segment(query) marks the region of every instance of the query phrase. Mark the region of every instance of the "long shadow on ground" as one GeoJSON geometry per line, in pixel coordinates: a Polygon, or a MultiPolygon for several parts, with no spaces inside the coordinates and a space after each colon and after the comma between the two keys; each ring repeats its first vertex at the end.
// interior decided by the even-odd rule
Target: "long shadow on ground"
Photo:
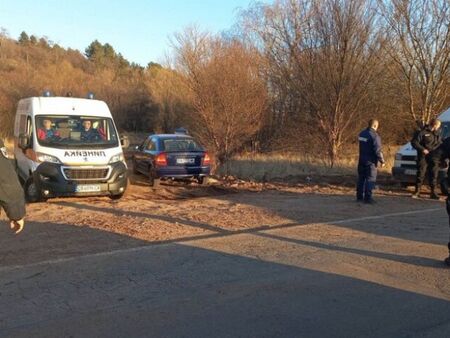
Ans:
{"type": "MultiPolygon", "coordinates": [[[[330,337],[396,337],[421,335],[442,336],[448,335],[450,302],[353,278],[301,268],[301,260],[292,259],[285,264],[264,261],[235,254],[228,254],[175,243],[171,244],[132,249],[109,254],[75,258],[55,263],[38,264],[30,267],[5,268],[0,270],[0,304],[0,337],[31,337],[52,336],[141,337],[330,337]]],[[[101,246],[117,236],[89,228],[88,232],[101,246]]],[[[124,236],[122,245],[130,247],[143,244],[124,236]]],[[[71,226],[58,224],[69,236],[72,232],[71,226]]]]}

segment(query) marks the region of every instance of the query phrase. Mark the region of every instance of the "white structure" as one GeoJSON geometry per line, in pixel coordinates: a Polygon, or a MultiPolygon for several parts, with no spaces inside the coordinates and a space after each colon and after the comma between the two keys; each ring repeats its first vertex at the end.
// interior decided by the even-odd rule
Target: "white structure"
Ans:
{"type": "Polygon", "coordinates": [[[24,183],[26,196],[30,201],[34,201],[59,196],[88,195],[108,195],[112,198],[121,198],[127,186],[127,168],[125,163],[120,139],[111,114],[105,102],[92,99],[65,97],[33,97],[19,100],[14,126],[15,146],[15,155],[18,173],[20,178],[24,183]]]}

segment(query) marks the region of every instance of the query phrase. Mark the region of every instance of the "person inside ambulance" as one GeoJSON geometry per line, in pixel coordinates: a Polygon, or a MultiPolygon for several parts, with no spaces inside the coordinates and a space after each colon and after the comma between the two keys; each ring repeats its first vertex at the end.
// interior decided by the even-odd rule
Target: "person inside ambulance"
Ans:
{"type": "Polygon", "coordinates": [[[60,138],[60,134],[56,129],[52,127],[52,121],[49,119],[44,119],[42,122],[42,127],[38,129],[37,134],[39,140],[45,140],[58,139],[60,138]]]}
{"type": "Polygon", "coordinates": [[[86,119],[82,121],[82,126],[80,140],[88,142],[99,141],[104,139],[103,135],[95,128],[93,128],[91,120],[86,119]]]}

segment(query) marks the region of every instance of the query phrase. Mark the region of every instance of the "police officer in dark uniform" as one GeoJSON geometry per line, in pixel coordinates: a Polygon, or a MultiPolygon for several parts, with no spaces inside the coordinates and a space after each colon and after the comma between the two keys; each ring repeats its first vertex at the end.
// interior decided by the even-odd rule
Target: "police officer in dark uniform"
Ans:
{"type": "Polygon", "coordinates": [[[11,162],[8,158],[6,150],[3,142],[0,138],[0,205],[4,210],[10,221],[10,227],[16,234],[22,231],[24,226],[25,204],[24,192],[21,186],[16,173],[11,162]]]}
{"type": "Polygon", "coordinates": [[[428,169],[429,182],[431,190],[430,197],[432,199],[439,199],[439,197],[435,191],[439,171],[440,153],[438,149],[442,142],[440,131],[441,122],[436,119],[432,119],[429,124],[419,131],[415,132],[411,144],[417,151],[417,172],[415,192],[412,197],[417,199],[420,195],[420,191],[428,169]]]}
{"type": "MultiPolygon", "coordinates": [[[[449,227],[450,225],[450,201],[448,196],[447,195],[446,204],[446,209],[449,219],[449,227]]],[[[449,236],[449,241],[447,247],[448,245],[449,254],[449,258],[448,256],[445,260],[445,262],[449,267],[450,265],[450,238],[449,236]]]]}
{"type": "MultiPolygon", "coordinates": [[[[441,190],[446,193],[447,197],[446,202],[446,209],[449,219],[449,227],[450,225],[450,196],[449,192],[450,180],[450,165],[447,170],[447,176],[446,180],[442,180],[441,183],[441,190]]],[[[442,143],[438,149],[438,151],[440,154],[440,160],[444,162],[450,160],[450,137],[444,139],[442,143]]],[[[449,257],[445,258],[445,263],[450,266],[450,239],[449,237],[448,247],[449,253],[449,257]]]]}
{"type": "Polygon", "coordinates": [[[359,142],[358,180],[357,185],[357,201],[362,201],[366,203],[374,203],[372,196],[372,191],[375,185],[377,173],[377,166],[379,162],[383,168],[385,162],[381,147],[381,139],[377,132],[379,122],[372,118],[369,122],[368,128],[364,130],[360,133],[358,138],[359,142]]]}

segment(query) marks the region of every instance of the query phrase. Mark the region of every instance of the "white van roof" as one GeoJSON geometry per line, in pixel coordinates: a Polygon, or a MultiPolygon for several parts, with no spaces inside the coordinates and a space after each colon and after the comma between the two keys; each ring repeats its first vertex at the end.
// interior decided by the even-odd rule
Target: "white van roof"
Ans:
{"type": "Polygon", "coordinates": [[[105,102],[97,100],[80,98],[64,97],[33,97],[21,100],[24,104],[29,105],[29,111],[34,115],[65,115],[88,116],[111,117],[111,114],[105,102]]]}
{"type": "Polygon", "coordinates": [[[450,106],[448,109],[439,115],[438,119],[443,122],[447,122],[450,121],[450,106]]]}

